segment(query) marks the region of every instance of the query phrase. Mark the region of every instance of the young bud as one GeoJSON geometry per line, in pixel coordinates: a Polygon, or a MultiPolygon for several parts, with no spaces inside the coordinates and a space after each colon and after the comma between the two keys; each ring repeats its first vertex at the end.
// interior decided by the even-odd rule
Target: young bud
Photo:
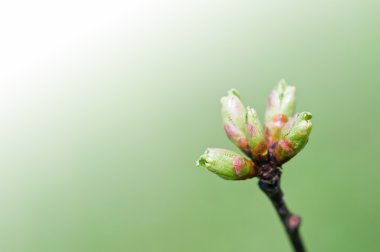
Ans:
{"type": "Polygon", "coordinates": [[[312,128],[312,124],[310,120],[312,117],[311,113],[307,112],[303,112],[295,115],[285,126],[282,132],[279,140],[275,148],[273,153],[277,163],[281,164],[287,161],[293,157],[302,150],[308,141],[309,136],[312,128]]]}
{"type": "Polygon", "coordinates": [[[257,160],[263,161],[267,159],[268,150],[266,141],[265,140],[261,124],[258,117],[256,112],[253,108],[247,107],[246,128],[246,135],[251,154],[254,159],[257,160]]]}
{"type": "Polygon", "coordinates": [[[249,156],[250,154],[250,152],[247,140],[245,134],[238,129],[234,124],[230,123],[225,123],[224,125],[224,129],[226,133],[226,134],[232,143],[233,143],[238,147],[245,153],[249,156]]]}
{"type": "Polygon", "coordinates": [[[269,122],[271,123],[267,123],[265,134],[266,140],[269,147],[270,148],[274,143],[278,141],[282,130],[285,126],[288,121],[288,116],[287,116],[283,114],[277,114],[273,116],[271,121],[269,122]]]}
{"type": "Polygon", "coordinates": [[[201,166],[206,168],[224,179],[229,180],[242,180],[246,179],[251,178],[257,175],[258,169],[256,165],[250,160],[246,159],[242,156],[234,152],[228,150],[216,148],[208,148],[203,155],[201,155],[197,162],[197,166],[201,166]]]}
{"type": "Polygon", "coordinates": [[[295,92],[296,90],[294,86],[288,86],[285,81],[286,80],[281,80],[271,93],[268,98],[267,106],[266,111],[266,124],[270,123],[273,117],[277,114],[283,114],[289,117],[293,115],[295,111],[295,92]]]}
{"type": "Polygon", "coordinates": [[[222,116],[224,123],[230,123],[235,125],[237,129],[238,129],[243,132],[245,128],[245,122],[246,112],[245,108],[240,99],[240,96],[236,89],[232,89],[228,91],[228,95],[221,98],[222,110],[222,116]]]}
{"type": "Polygon", "coordinates": [[[221,109],[225,132],[230,140],[243,151],[249,155],[249,149],[247,140],[245,135],[245,131],[246,111],[240,99],[240,94],[234,89],[228,90],[228,95],[221,98],[222,109],[221,109]]]}
{"type": "Polygon", "coordinates": [[[266,120],[266,138],[269,146],[278,141],[281,131],[287,122],[289,117],[293,116],[295,109],[295,86],[288,86],[284,80],[281,80],[269,96],[268,99],[265,118],[266,120]]]}

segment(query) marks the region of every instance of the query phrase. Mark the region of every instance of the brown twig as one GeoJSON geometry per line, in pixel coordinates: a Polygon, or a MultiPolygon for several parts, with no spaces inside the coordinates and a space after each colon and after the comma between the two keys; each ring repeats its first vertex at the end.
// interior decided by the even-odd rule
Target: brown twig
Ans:
{"type": "Polygon", "coordinates": [[[263,167],[260,176],[259,182],[259,186],[264,193],[268,196],[276,210],[284,226],[295,252],[304,252],[306,251],[301,238],[300,234],[299,229],[301,222],[300,217],[295,215],[289,211],[284,200],[282,191],[280,186],[281,168],[277,167],[274,165],[267,165],[263,167]]]}

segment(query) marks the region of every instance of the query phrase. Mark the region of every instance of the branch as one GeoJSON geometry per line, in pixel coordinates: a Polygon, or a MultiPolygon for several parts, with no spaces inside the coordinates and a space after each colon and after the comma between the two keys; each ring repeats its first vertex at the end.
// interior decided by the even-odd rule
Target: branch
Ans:
{"type": "Polygon", "coordinates": [[[279,167],[268,166],[264,168],[262,173],[260,177],[259,184],[260,189],[266,194],[271,201],[277,212],[283,224],[286,231],[291,242],[295,252],[306,252],[300,236],[299,229],[301,222],[300,217],[295,215],[289,211],[284,200],[282,191],[280,185],[280,178],[281,172],[279,167]]]}

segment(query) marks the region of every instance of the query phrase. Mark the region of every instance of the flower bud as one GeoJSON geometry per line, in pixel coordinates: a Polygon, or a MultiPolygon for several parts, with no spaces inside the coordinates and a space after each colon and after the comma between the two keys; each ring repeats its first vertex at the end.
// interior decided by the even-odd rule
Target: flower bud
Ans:
{"type": "Polygon", "coordinates": [[[295,86],[288,86],[284,80],[281,80],[269,96],[268,99],[266,111],[266,138],[269,146],[278,141],[281,131],[287,122],[289,117],[293,116],[295,109],[295,86]]]}
{"type": "Polygon", "coordinates": [[[204,154],[200,156],[197,162],[197,166],[201,166],[206,168],[224,179],[229,180],[242,180],[256,176],[258,172],[257,166],[250,160],[246,159],[242,156],[234,152],[228,150],[216,148],[207,148],[204,154]]]}
{"type": "Polygon", "coordinates": [[[251,154],[254,159],[259,161],[263,161],[267,159],[268,150],[266,141],[265,140],[261,124],[258,117],[256,112],[253,108],[247,107],[246,130],[246,135],[251,154]]]}
{"type": "Polygon", "coordinates": [[[312,124],[310,120],[312,117],[311,113],[307,112],[303,112],[295,115],[285,126],[281,133],[280,138],[275,148],[273,153],[277,163],[281,164],[287,161],[293,157],[302,150],[308,141],[309,136],[312,128],[312,124]]]}
{"type": "Polygon", "coordinates": [[[238,147],[245,153],[248,155],[250,155],[250,153],[248,143],[245,134],[238,129],[234,124],[230,123],[225,123],[224,126],[225,131],[227,135],[231,142],[235,144],[238,147]]]}
{"type": "Polygon", "coordinates": [[[224,124],[224,128],[227,135],[231,142],[237,146],[244,152],[249,155],[249,149],[247,140],[245,135],[245,131],[246,111],[240,99],[240,94],[234,89],[228,90],[228,96],[222,97],[221,101],[222,105],[222,116],[224,124]]]}
{"type": "Polygon", "coordinates": [[[270,123],[273,117],[277,114],[283,114],[289,117],[293,115],[295,111],[295,92],[296,90],[294,86],[288,86],[285,81],[286,80],[281,80],[269,96],[268,99],[266,111],[266,124],[270,123]]]}
{"type": "Polygon", "coordinates": [[[269,147],[269,148],[275,143],[278,141],[281,134],[282,129],[284,128],[289,119],[287,118],[289,117],[283,114],[277,114],[273,116],[271,121],[267,125],[265,133],[266,140],[269,147]]]}

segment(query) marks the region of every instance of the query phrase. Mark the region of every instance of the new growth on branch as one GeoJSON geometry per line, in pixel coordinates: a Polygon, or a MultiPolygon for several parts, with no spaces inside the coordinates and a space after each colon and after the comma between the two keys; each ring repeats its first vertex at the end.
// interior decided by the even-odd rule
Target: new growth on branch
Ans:
{"type": "Polygon", "coordinates": [[[280,180],[282,171],[281,166],[301,151],[307,144],[312,127],[311,119],[312,115],[308,112],[295,113],[295,87],[287,85],[282,79],[269,96],[265,116],[265,128],[264,130],[254,108],[243,106],[240,95],[236,89],[229,90],[227,96],[221,98],[222,109],[221,109],[225,132],[232,143],[236,145],[247,157],[229,150],[217,148],[207,148],[205,152],[197,161],[197,166],[204,167],[226,180],[243,180],[255,177],[259,177],[259,187],[268,197],[277,211],[295,251],[300,252],[305,251],[299,232],[301,218],[289,211],[285,203],[281,189],[280,180]]]}
{"type": "Polygon", "coordinates": [[[312,124],[310,120],[313,116],[308,112],[295,113],[295,87],[287,85],[282,79],[269,96],[265,116],[265,130],[262,126],[254,108],[250,107],[245,107],[237,90],[233,89],[229,90],[227,96],[221,98],[222,109],[221,109],[225,132],[232,143],[236,145],[239,149],[247,155],[249,159],[232,151],[218,148],[207,148],[204,154],[200,156],[197,162],[197,166],[204,167],[223,178],[229,180],[239,180],[251,178],[260,175],[261,167],[266,164],[271,164],[279,167],[293,157],[303,149],[307,142],[312,128],[312,124]]]}

